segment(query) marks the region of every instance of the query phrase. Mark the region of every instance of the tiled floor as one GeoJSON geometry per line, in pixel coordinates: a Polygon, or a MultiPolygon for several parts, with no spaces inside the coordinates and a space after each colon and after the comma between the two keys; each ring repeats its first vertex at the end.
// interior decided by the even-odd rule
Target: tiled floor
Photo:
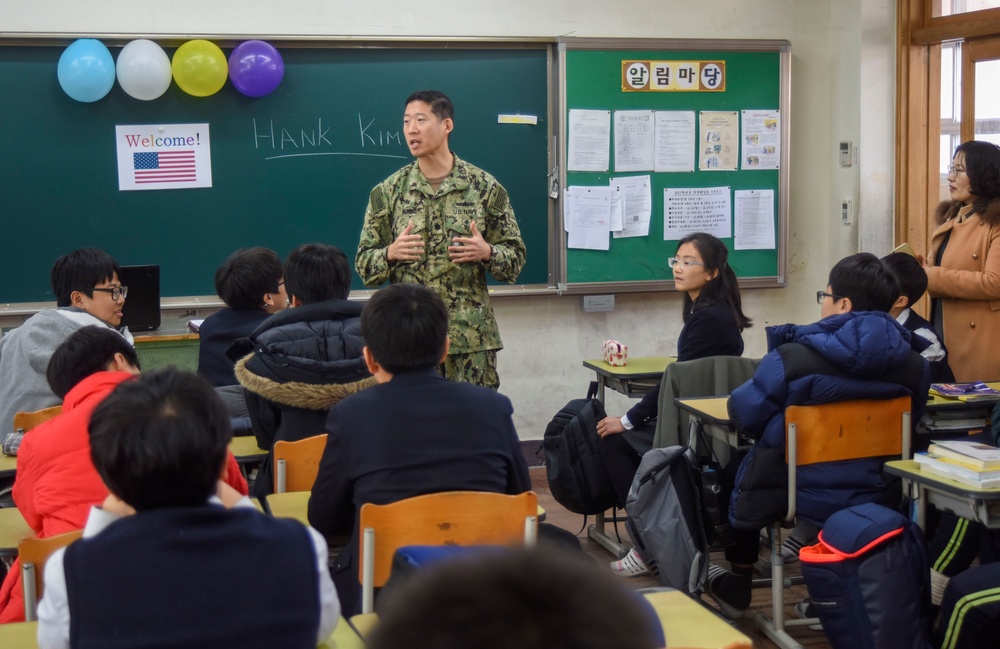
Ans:
{"type": "MultiPolygon", "coordinates": [[[[565,510],[553,499],[548,488],[544,467],[531,468],[532,485],[539,498],[539,504],[546,509],[546,522],[551,523],[577,534],[584,550],[598,561],[604,563],[610,562],[613,558],[607,550],[587,537],[586,529],[582,529],[583,517],[565,510]]],[[[741,631],[754,639],[756,648],[768,649],[777,647],[754,625],[753,616],[758,610],[769,612],[771,605],[771,592],[769,586],[754,589],[751,606],[745,617],[732,623],[741,631]]],[[[831,646],[822,631],[812,631],[806,628],[798,628],[791,631],[792,636],[804,646],[820,649],[831,646]]],[[[785,591],[785,611],[787,616],[794,617],[793,606],[806,595],[805,585],[795,585],[785,591]]],[[[627,578],[628,584],[638,589],[660,585],[652,576],[627,578]]],[[[618,523],[618,532],[623,538],[628,539],[623,523],[618,523]]],[[[791,575],[798,576],[798,566],[794,564],[786,570],[791,575]]],[[[706,595],[704,602],[711,606],[715,606],[706,595]]],[[[608,523],[608,529],[614,533],[613,523],[608,523]]],[[[720,553],[712,558],[721,561],[722,557],[720,553]]]]}

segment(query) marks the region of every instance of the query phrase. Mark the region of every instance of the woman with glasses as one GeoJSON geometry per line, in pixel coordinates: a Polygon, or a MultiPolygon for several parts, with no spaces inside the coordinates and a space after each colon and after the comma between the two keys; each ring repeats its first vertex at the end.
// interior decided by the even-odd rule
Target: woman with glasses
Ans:
{"type": "MultiPolygon", "coordinates": [[[[751,320],[743,313],[736,275],[728,263],[728,250],[718,238],[706,233],[695,233],[680,239],[675,255],[667,261],[673,271],[675,287],[684,293],[682,316],[684,324],[677,341],[677,361],[685,361],[714,356],[741,356],[745,346],[740,332],[751,325],[751,320]]],[[[622,505],[627,494],[643,454],[652,447],[660,391],[658,385],[622,417],[609,416],[598,423],[598,433],[602,439],[601,451],[622,505]]],[[[633,549],[623,560],[611,563],[613,570],[628,575],[642,574],[647,569],[633,549]]]]}
{"type": "Polygon", "coordinates": [[[931,322],[949,350],[950,364],[958,381],[1000,381],[1000,245],[995,245],[1000,238],[1000,146],[984,141],[967,141],[957,148],[949,172],[948,179],[951,201],[942,203],[935,212],[940,225],[931,237],[930,254],[923,261],[928,280],[928,292],[932,297],[931,322]]]}

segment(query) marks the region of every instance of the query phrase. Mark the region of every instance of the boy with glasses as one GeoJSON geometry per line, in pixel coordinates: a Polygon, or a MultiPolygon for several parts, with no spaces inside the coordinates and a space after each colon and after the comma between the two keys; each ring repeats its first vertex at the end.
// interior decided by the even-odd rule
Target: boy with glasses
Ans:
{"type": "Polygon", "coordinates": [[[82,248],[58,258],[52,267],[51,282],[57,304],[56,308],[43,309],[26,320],[23,325],[5,334],[0,341],[0,438],[13,431],[13,415],[19,411],[33,411],[59,404],[61,400],[51,389],[46,378],[46,371],[52,354],[71,334],[85,326],[96,325],[116,330],[131,344],[135,342],[127,327],[121,327],[122,313],[128,288],[121,285],[119,278],[120,266],[110,255],[96,248],[82,248]]]}

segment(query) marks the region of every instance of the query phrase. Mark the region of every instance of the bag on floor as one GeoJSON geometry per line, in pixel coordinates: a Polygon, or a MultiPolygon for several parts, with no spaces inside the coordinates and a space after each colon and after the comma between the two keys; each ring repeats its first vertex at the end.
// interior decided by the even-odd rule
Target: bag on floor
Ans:
{"type": "Polygon", "coordinates": [[[923,533],[915,523],[896,511],[874,503],[869,503],[842,510],[830,516],[819,535],[819,543],[800,549],[801,569],[813,606],[833,649],[930,649],[930,606],[929,567],[923,533]]]}
{"type": "Polygon", "coordinates": [[[599,450],[600,442],[596,425],[607,416],[603,404],[595,398],[598,384],[592,382],[586,398],[570,400],[552,419],[544,432],[543,445],[548,483],[554,499],[569,511],[583,515],[598,514],[616,505],[617,497],[611,479],[599,450]]]}
{"type": "Polygon", "coordinates": [[[626,527],[634,545],[644,559],[647,566],[662,584],[692,594],[702,593],[707,578],[708,566],[708,546],[701,518],[699,486],[697,478],[698,469],[693,452],[686,447],[673,446],[665,448],[655,448],[644,454],[629,492],[626,504],[627,521],[626,527]]]}

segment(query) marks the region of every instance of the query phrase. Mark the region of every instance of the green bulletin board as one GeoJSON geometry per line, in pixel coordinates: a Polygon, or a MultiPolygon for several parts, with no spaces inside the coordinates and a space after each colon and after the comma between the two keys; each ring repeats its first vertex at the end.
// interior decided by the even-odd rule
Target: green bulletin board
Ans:
{"type": "MultiPolygon", "coordinates": [[[[650,176],[652,208],[648,236],[610,239],[609,251],[568,248],[566,231],[560,231],[558,255],[561,268],[560,288],[567,292],[618,292],[663,290],[673,288],[672,275],[666,260],[676,251],[676,239],[664,240],[664,188],[730,187],[731,206],[735,206],[734,193],[739,190],[774,190],[774,249],[735,250],[732,236],[723,239],[730,251],[730,263],[743,286],[783,286],[785,280],[789,135],[790,44],[786,41],[650,41],[561,38],[559,52],[561,141],[560,162],[562,187],[607,186],[611,176],[650,176]],[[695,115],[695,161],[693,172],[615,172],[613,128],[608,172],[567,171],[569,111],[573,109],[604,110],[640,110],[693,111],[695,115]],[[697,116],[703,111],[730,111],[739,114],[744,110],[780,111],[780,158],[778,169],[742,169],[738,159],[735,171],[699,171],[699,149],[704,143],[697,116]],[[725,89],[713,92],[627,92],[623,90],[623,61],[723,61],[725,66],[725,89]]],[[[566,216],[564,203],[559,209],[561,220],[566,216]]]]}

